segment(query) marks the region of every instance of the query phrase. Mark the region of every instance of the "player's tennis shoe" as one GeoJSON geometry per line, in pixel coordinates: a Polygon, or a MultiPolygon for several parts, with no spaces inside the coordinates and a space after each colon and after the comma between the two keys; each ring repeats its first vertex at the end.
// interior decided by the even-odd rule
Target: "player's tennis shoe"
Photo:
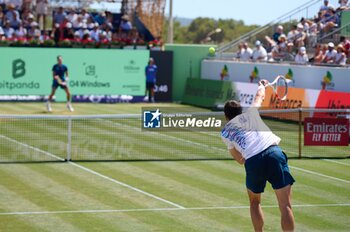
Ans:
{"type": "Polygon", "coordinates": [[[48,112],[52,112],[52,108],[50,103],[48,100],[46,103],[46,108],[48,112]]]}
{"type": "Polygon", "coordinates": [[[67,108],[70,112],[74,112],[74,109],[70,103],[67,103],[67,108]]]}

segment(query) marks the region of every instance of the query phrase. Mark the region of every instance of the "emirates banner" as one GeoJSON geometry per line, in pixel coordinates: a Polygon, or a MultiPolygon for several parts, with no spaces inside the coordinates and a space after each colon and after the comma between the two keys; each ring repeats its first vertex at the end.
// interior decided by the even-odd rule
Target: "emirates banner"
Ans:
{"type": "Polygon", "coordinates": [[[304,145],[307,146],[348,146],[349,140],[349,120],[345,118],[305,118],[304,127],[304,145]]]}

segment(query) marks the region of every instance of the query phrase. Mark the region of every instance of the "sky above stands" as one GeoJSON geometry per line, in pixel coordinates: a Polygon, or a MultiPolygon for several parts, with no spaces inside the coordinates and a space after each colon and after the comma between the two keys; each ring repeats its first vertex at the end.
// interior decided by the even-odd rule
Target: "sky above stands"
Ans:
{"type": "MultiPolygon", "coordinates": [[[[208,17],[218,19],[228,19],[243,20],[248,25],[252,24],[263,25],[267,23],[306,3],[310,0],[173,0],[173,16],[176,17],[192,18],[193,19],[199,17],[208,17]]],[[[309,11],[314,11],[322,5],[324,1],[320,0],[319,3],[312,7],[309,11]]],[[[338,0],[330,0],[331,4],[336,7],[338,6],[338,0]]],[[[166,9],[167,16],[169,12],[169,4],[170,0],[167,0],[166,9]]],[[[305,16],[300,13],[301,17],[305,16]]]]}

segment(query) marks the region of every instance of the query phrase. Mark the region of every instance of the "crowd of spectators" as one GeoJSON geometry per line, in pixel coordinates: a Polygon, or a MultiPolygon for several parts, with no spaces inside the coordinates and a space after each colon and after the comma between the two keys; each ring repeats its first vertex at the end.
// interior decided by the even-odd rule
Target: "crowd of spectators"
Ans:
{"type": "Polygon", "coordinates": [[[301,19],[298,24],[292,26],[290,30],[286,33],[285,33],[283,25],[278,25],[275,30],[274,34],[271,36],[265,36],[266,43],[263,46],[261,41],[257,40],[255,43],[255,49],[252,50],[247,43],[240,44],[237,52],[236,57],[242,61],[268,61],[272,62],[281,61],[293,61],[299,64],[305,64],[311,62],[318,64],[328,64],[345,65],[350,59],[350,41],[341,35],[338,46],[334,46],[335,40],[331,42],[323,44],[318,44],[318,39],[340,26],[340,16],[342,11],[346,10],[350,10],[350,5],[347,0],[339,0],[339,4],[338,8],[334,8],[329,2],[328,0],[325,0],[317,15],[313,20],[302,18],[301,19]],[[311,49],[311,54],[313,50],[315,51],[314,57],[307,51],[306,47],[311,49]]]}
{"type": "MultiPolygon", "coordinates": [[[[49,4],[47,0],[0,0],[0,41],[16,42],[27,43],[33,40],[43,42],[49,40],[53,41],[57,45],[63,41],[78,44],[141,44],[146,45],[146,43],[132,24],[127,14],[121,17],[120,23],[116,24],[113,20],[114,15],[110,12],[106,11],[100,12],[89,12],[85,9],[77,9],[60,7],[56,9],[50,9],[49,4]],[[49,16],[52,16],[52,24],[48,22],[49,16]]],[[[153,45],[160,45],[161,40],[160,38],[150,43],[153,45]]]]}

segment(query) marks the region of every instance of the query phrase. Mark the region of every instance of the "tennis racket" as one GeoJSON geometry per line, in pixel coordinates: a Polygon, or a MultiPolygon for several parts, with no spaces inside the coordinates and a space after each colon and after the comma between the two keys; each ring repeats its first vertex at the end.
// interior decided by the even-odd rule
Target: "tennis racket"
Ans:
{"type": "Polygon", "coordinates": [[[273,82],[269,83],[264,83],[266,81],[262,81],[264,85],[272,88],[277,98],[283,101],[284,100],[287,98],[288,90],[288,85],[291,81],[292,80],[287,80],[284,76],[280,75],[278,75],[273,82]]]}

